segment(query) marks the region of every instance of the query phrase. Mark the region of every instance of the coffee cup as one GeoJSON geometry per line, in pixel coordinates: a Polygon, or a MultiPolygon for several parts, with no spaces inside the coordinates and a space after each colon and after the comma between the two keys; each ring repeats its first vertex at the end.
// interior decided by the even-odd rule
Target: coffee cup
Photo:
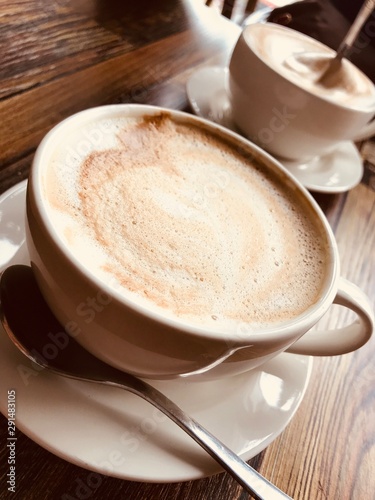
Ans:
{"type": "Polygon", "coordinates": [[[242,32],[235,46],[229,62],[228,90],[233,122],[243,134],[275,156],[290,160],[308,160],[316,156],[324,155],[334,149],[340,141],[360,140],[375,135],[375,121],[371,121],[375,113],[375,86],[367,76],[349,61],[344,58],[335,75],[326,81],[322,77],[335,54],[333,50],[313,38],[286,27],[271,23],[259,23],[246,26],[242,32]]]}
{"type": "Polygon", "coordinates": [[[272,157],[246,139],[220,126],[187,113],[142,105],[110,105],[83,111],[66,119],[52,129],[41,142],[34,157],[27,189],[26,237],[32,268],[45,299],[65,330],[90,352],[115,367],[142,377],[161,379],[189,376],[225,377],[250,370],[284,351],[316,355],[336,355],[355,350],[364,344],[372,335],[374,318],[368,298],[357,286],[340,277],[339,257],[334,237],[325,216],[309,193],[272,157]],[[357,320],[348,327],[321,332],[308,332],[330,308],[333,303],[338,303],[356,312],[357,320]]]}

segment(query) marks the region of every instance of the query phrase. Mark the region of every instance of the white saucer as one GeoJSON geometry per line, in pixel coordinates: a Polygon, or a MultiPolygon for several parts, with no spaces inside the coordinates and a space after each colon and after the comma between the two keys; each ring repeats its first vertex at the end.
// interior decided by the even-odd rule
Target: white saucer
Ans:
{"type": "MultiPolygon", "coordinates": [[[[363,162],[358,151],[353,142],[345,141],[338,144],[337,148],[332,152],[306,163],[293,162],[282,159],[278,159],[305,187],[311,191],[325,193],[338,193],[348,191],[360,183],[363,175],[363,162]]],[[[227,67],[206,67],[198,70],[192,75],[187,83],[187,95],[193,112],[199,116],[206,118],[237,132],[231,116],[231,108],[226,88],[226,81],[228,73],[227,67]]]]}
{"type": "MultiPolygon", "coordinates": [[[[0,392],[5,395],[9,389],[16,389],[16,427],[46,449],[70,462],[97,472],[124,479],[151,482],[176,482],[196,479],[220,472],[220,467],[190,438],[174,424],[141,399],[118,389],[71,380],[44,371],[36,372],[31,363],[14,347],[0,326],[0,392]]],[[[261,368],[243,375],[220,381],[199,382],[177,381],[151,382],[246,460],[258,454],[280,434],[291,419],[302,401],[311,374],[312,358],[283,353],[261,368]]],[[[24,243],[25,181],[0,196],[0,240],[3,247],[13,248],[13,258],[1,253],[0,270],[12,263],[28,263],[29,258],[24,243]]],[[[4,396],[0,399],[1,411],[5,416],[7,409],[4,396]]]]}

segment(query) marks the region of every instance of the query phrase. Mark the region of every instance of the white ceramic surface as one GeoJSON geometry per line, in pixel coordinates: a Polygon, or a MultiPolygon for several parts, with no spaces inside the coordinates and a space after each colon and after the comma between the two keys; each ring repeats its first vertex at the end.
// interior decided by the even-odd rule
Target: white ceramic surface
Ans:
{"type": "MultiPolygon", "coordinates": [[[[174,424],[147,403],[133,395],[117,389],[71,380],[43,371],[39,372],[13,345],[0,326],[0,393],[5,394],[8,389],[16,389],[17,409],[16,427],[46,449],[70,462],[93,471],[125,479],[152,482],[171,482],[197,479],[219,472],[221,468],[198,445],[174,424]]],[[[309,381],[312,365],[312,357],[282,354],[258,369],[242,375],[219,381],[191,382],[180,380],[152,383],[177,403],[246,460],[256,455],[274,440],[291,420],[302,400],[309,381]]],[[[14,263],[28,263],[28,256],[24,243],[25,181],[0,196],[0,234],[1,248],[9,248],[8,254],[1,252],[0,270],[14,263]]],[[[6,413],[6,398],[0,398],[0,411],[6,413]]]]}
{"type": "MultiPolygon", "coordinates": [[[[363,175],[363,162],[353,142],[343,140],[334,151],[323,156],[317,157],[309,162],[296,162],[278,159],[305,187],[311,191],[325,193],[338,193],[348,191],[360,183],[363,175]]],[[[187,84],[187,93],[190,104],[195,114],[204,118],[209,119],[239,133],[231,117],[231,108],[226,89],[226,80],[228,76],[228,69],[224,67],[210,66],[199,69],[192,75],[187,84]]]]}

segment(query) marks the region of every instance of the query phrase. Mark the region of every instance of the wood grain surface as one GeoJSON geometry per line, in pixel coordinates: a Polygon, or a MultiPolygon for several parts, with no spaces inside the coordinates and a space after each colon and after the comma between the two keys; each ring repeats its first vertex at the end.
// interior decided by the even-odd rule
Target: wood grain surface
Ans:
{"type": "MultiPolygon", "coordinates": [[[[185,88],[189,75],[200,66],[225,63],[239,33],[238,26],[219,16],[199,0],[159,1],[138,0],[131,2],[92,0],[19,1],[0,0],[0,193],[27,177],[35,149],[48,130],[62,119],[82,109],[108,103],[131,102],[149,103],[189,111],[185,88]]],[[[375,341],[374,339],[354,353],[336,357],[315,359],[310,383],[303,401],[294,418],[281,435],[249,463],[296,500],[372,500],[375,496],[375,341]]],[[[172,484],[149,484],[120,480],[92,473],[58,458],[18,431],[16,495],[7,491],[7,419],[0,417],[0,499],[43,500],[69,499],[182,500],[243,500],[249,496],[226,472],[201,480],[172,484]]],[[[341,258],[342,275],[355,283],[375,301],[375,191],[375,144],[368,141],[359,145],[365,164],[365,173],[361,184],[347,193],[332,195],[314,195],[326,214],[336,236],[341,258]]],[[[320,322],[320,329],[346,324],[352,317],[334,305],[331,314],[320,322]]]]}

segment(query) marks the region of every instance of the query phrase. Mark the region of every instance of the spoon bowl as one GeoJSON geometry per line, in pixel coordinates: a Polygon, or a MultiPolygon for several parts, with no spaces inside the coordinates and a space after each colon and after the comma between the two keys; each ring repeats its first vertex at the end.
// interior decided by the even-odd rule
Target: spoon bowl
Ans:
{"type": "Polygon", "coordinates": [[[9,337],[19,350],[36,364],[59,375],[79,380],[113,386],[136,394],[156,407],[178,425],[206,451],[248,491],[257,499],[278,500],[290,498],[251,467],[163,394],[144,381],[110,366],[95,357],[79,345],[64,329],[51,312],[39,290],[31,268],[27,266],[17,265],[8,268],[1,274],[0,289],[0,319],[9,337]],[[53,343],[54,349],[49,348],[53,343]]]}

